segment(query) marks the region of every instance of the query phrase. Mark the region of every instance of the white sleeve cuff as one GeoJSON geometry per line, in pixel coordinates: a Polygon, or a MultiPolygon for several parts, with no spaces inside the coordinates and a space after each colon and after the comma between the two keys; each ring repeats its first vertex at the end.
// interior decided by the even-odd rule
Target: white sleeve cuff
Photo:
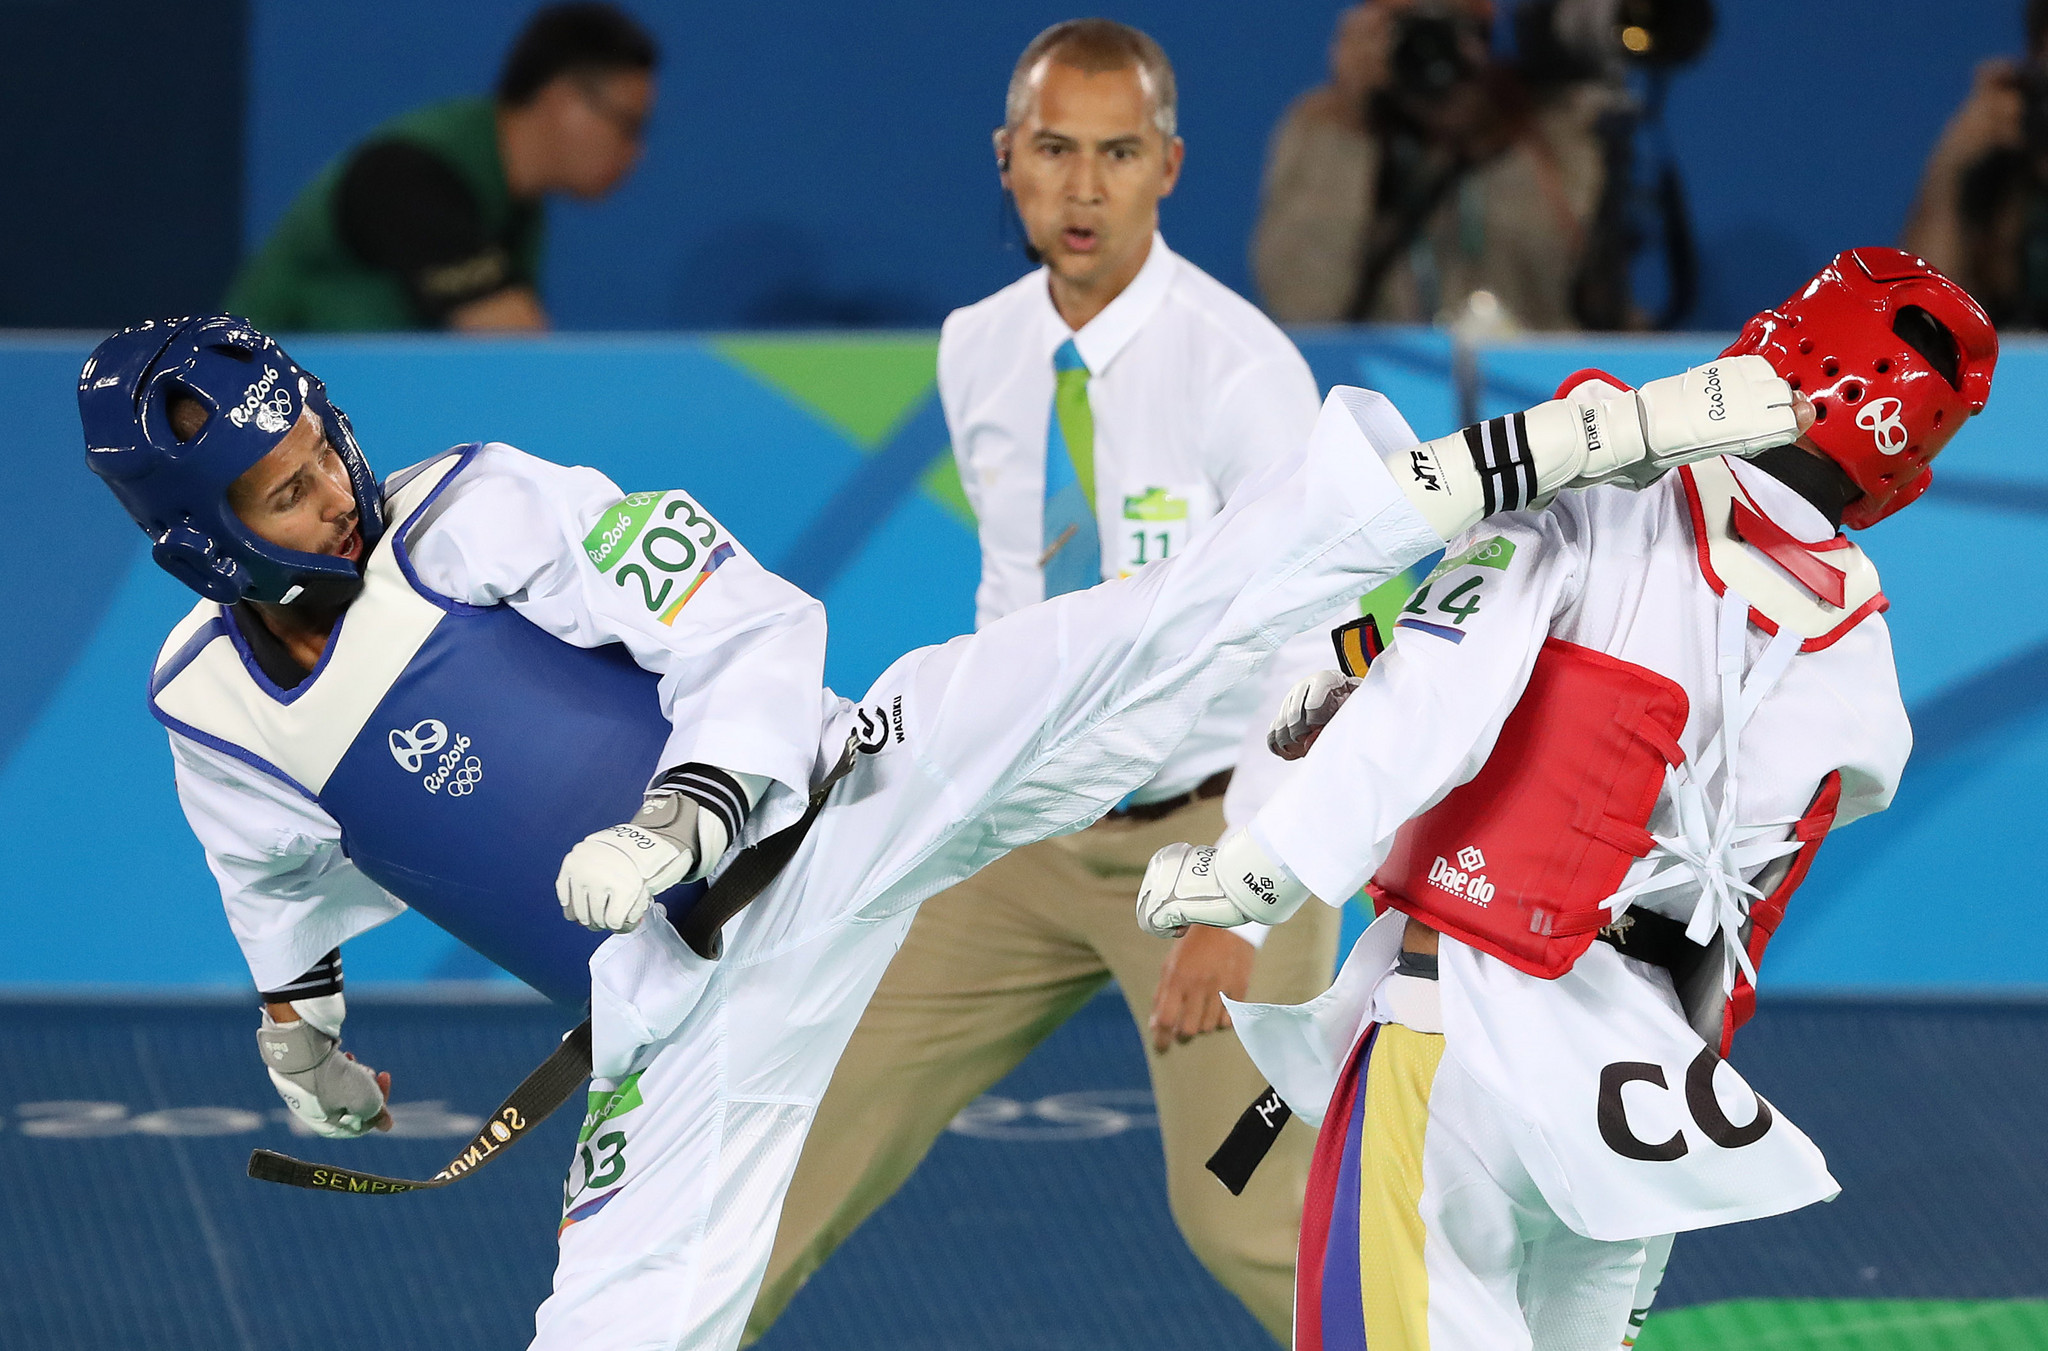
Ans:
{"type": "Polygon", "coordinates": [[[1270,926],[1253,922],[1250,922],[1225,930],[1246,942],[1256,950],[1261,949],[1272,931],[1270,926]]]}

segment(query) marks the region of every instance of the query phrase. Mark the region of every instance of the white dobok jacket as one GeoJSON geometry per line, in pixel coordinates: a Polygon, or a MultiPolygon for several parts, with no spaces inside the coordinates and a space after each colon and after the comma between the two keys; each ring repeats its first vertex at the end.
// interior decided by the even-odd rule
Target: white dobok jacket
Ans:
{"type": "MultiPolygon", "coordinates": [[[[784,827],[801,814],[818,757],[819,725],[839,702],[822,687],[826,626],[823,605],[765,568],[683,493],[626,494],[596,469],[558,466],[498,442],[477,448],[409,532],[409,578],[440,596],[472,606],[506,605],[551,637],[581,649],[620,644],[636,666],[656,677],[659,715],[671,725],[658,767],[696,761],[774,781],[749,824],[748,840],[784,827]],[[655,537],[686,522],[689,533],[720,566],[700,571],[694,542],[689,568],[671,573],[684,545],[655,537]],[[621,512],[649,518],[607,537],[607,525],[621,512]]],[[[349,861],[338,823],[306,792],[224,750],[173,729],[169,734],[180,800],[222,891],[227,916],[259,990],[281,989],[346,939],[386,921],[407,908],[349,861]]],[[[332,670],[334,650],[303,688],[346,686],[320,696],[372,704],[385,693],[381,681],[352,670],[332,670]]],[[[271,692],[255,671],[236,676],[233,635],[220,628],[198,660],[225,662],[247,702],[290,701],[303,691],[271,692]]],[[[171,636],[169,652],[221,611],[203,601],[171,636]]],[[[435,457],[424,473],[444,471],[448,457],[435,457]]]]}
{"type": "MultiPolygon", "coordinates": [[[[1249,825],[1259,842],[1321,897],[1351,897],[1380,867],[1399,828],[1480,772],[1547,639],[1558,638],[1648,669],[1681,685],[1689,700],[1682,767],[1670,771],[1648,827],[1658,846],[1633,867],[1610,905],[1618,917],[1633,905],[1685,922],[1694,941],[1717,946],[1727,988],[1747,958],[1727,937],[1743,930],[1752,884],[1783,874],[1791,829],[1830,772],[1841,774],[1837,827],[1888,806],[1911,746],[1875,570],[1807,501],[1742,460],[1714,459],[1670,475],[1641,493],[1613,486],[1565,494],[1547,511],[1496,517],[1460,540],[1403,613],[1387,648],[1290,779],[1249,825]],[[1843,605],[1829,604],[1731,529],[1737,498],[1842,574],[1843,605]]],[[[1817,1149],[1781,1116],[1754,1141],[1726,1149],[1687,1112],[1687,1071],[1711,1086],[1723,1121],[1748,1124],[1766,1109],[1728,1065],[1708,1060],[1667,974],[1597,941],[1562,978],[1546,982],[1446,935],[1439,960],[1446,1057],[1487,1091],[1549,1205],[1576,1231],[1599,1240],[1643,1237],[1781,1212],[1837,1193],[1817,1149]],[[1622,1157],[1595,1127],[1601,1110],[1621,1110],[1630,1135],[1684,1149],[1675,1160],[1622,1157]],[[1606,1077],[1601,1073],[1623,1064],[1658,1067],[1663,1080],[1606,1077]]],[[[1233,1006],[1239,1033],[1282,1097],[1309,1121],[1319,1121],[1349,1050],[1371,1021],[1374,990],[1399,949],[1402,916],[1391,911],[1363,938],[1329,993],[1302,1007],[1233,1006]]]]}

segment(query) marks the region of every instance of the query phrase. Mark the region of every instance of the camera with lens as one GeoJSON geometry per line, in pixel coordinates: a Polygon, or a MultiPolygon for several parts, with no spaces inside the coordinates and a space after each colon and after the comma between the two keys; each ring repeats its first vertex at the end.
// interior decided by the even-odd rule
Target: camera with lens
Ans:
{"type": "Polygon", "coordinates": [[[1533,0],[1517,9],[1513,23],[1524,76],[1536,83],[1564,83],[1587,80],[1621,82],[1631,66],[1663,70],[1689,63],[1704,51],[1713,34],[1714,14],[1711,0],[1533,0]]]}
{"type": "Polygon", "coordinates": [[[1428,104],[1474,78],[1481,68],[1474,54],[1485,52],[1485,32],[1471,17],[1420,5],[1401,14],[1396,22],[1389,64],[1390,91],[1395,97],[1412,104],[1428,104]]]}

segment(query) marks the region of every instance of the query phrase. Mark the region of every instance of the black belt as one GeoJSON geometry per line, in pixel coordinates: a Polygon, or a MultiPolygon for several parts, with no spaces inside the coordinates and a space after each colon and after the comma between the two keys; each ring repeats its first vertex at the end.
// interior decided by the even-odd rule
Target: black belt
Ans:
{"type": "Polygon", "coordinates": [[[1232,770],[1223,770],[1204,780],[1191,790],[1170,798],[1112,809],[1105,819],[1147,822],[1159,820],[1198,801],[1213,799],[1225,795],[1232,778],[1232,770]]]}
{"type": "Polygon", "coordinates": [[[1685,923],[1647,910],[1630,909],[1614,924],[1600,930],[1595,936],[1624,955],[1670,970],[1676,974],[1684,972],[1697,963],[1705,950],[1686,936],[1685,923]]]}

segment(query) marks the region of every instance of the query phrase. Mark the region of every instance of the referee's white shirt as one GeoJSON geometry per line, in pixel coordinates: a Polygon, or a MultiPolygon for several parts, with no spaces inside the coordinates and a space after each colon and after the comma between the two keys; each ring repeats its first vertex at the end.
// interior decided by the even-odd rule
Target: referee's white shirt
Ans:
{"type": "MultiPolygon", "coordinates": [[[[1089,370],[1088,394],[1094,429],[1095,503],[1105,578],[1117,578],[1181,549],[1243,482],[1265,463],[1300,454],[1320,408],[1317,386],[1305,361],[1286,336],[1258,309],[1175,253],[1156,234],[1143,267],[1125,291],[1079,331],[1070,330],[1051,302],[1046,269],[1041,268],[982,301],[951,313],[943,326],[938,355],[939,391],[963,487],[977,515],[982,557],[976,627],[1044,598],[1041,565],[1045,470],[1056,350],[1071,337],[1089,370]]],[[[1251,682],[1211,710],[1135,802],[1174,797],[1236,763],[1252,720],[1263,733],[1273,681],[1251,682]]]]}

